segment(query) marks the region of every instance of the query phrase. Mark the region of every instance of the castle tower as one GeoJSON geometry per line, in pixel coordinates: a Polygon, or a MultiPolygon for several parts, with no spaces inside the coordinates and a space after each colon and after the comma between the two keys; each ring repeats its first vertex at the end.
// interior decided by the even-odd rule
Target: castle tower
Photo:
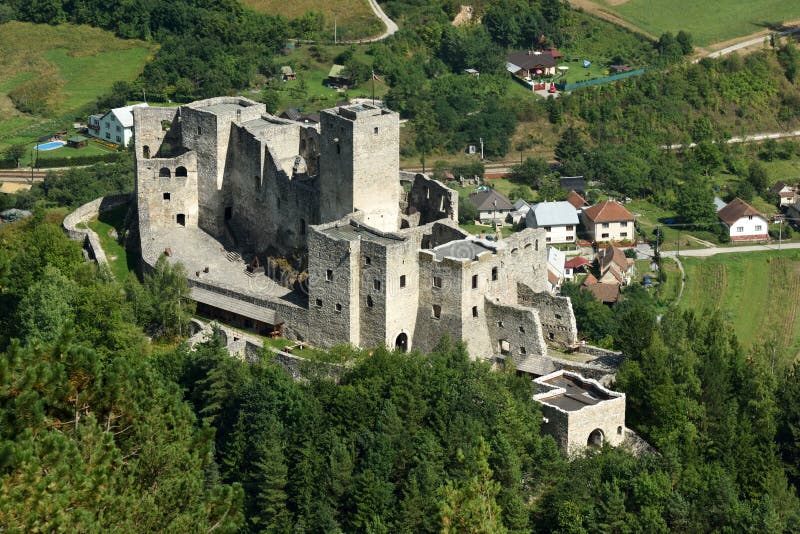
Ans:
{"type": "Polygon", "coordinates": [[[399,119],[397,113],[364,104],[324,110],[321,114],[320,195],[320,223],[337,220],[349,213],[357,211],[364,213],[363,223],[383,231],[398,230],[400,189],[399,178],[399,119]]]}

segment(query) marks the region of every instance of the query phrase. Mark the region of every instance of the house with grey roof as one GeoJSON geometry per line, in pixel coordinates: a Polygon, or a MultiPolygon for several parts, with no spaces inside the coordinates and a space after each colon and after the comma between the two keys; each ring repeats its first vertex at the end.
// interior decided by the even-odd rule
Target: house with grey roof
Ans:
{"type": "Polygon", "coordinates": [[[503,226],[507,218],[514,208],[508,198],[493,189],[486,190],[471,194],[469,198],[475,206],[479,214],[479,220],[483,223],[487,224],[494,223],[499,226],[503,226]]]}
{"type": "Polygon", "coordinates": [[[556,202],[544,202],[532,206],[526,217],[526,226],[530,228],[542,228],[546,230],[546,243],[574,243],[576,239],[576,229],[579,223],[577,212],[574,206],[565,200],[556,202]]]}

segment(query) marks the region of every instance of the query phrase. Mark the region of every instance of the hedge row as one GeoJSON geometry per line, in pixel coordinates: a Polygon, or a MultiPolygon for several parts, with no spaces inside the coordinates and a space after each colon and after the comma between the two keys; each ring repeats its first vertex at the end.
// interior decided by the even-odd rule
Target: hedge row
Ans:
{"type": "Polygon", "coordinates": [[[36,167],[41,168],[68,167],[70,166],[87,165],[104,162],[108,163],[116,161],[122,156],[122,153],[109,153],[107,154],[102,154],[82,156],[55,158],[39,159],[36,167]]]}

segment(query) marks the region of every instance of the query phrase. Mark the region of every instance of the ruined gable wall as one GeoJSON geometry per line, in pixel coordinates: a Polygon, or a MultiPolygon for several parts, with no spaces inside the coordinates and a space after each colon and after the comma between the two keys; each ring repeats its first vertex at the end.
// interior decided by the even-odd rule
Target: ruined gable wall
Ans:
{"type": "Polygon", "coordinates": [[[501,340],[508,342],[508,352],[506,356],[516,362],[520,362],[532,357],[546,355],[547,351],[542,332],[539,316],[535,310],[517,305],[494,302],[487,298],[487,323],[492,342],[493,354],[501,354],[501,340]]]}
{"type": "Polygon", "coordinates": [[[525,229],[502,240],[510,252],[509,262],[513,267],[515,279],[525,284],[537,292],[547,291],[547,255],[545,241],[545,229],[525,229]]]}
{"type": "Polygon", "coordinates": [[[148,234],[150,228],[160,228],[177,226],[177,214],[183,214],[186,226],[198,226],[198,179],[196,155],[192,152],[185,152],[174,158],[154,158],[168,132],[162,126],[162,121],[169,121],[172,128],[180,128],[177,112],[175,108],[134,108],[134,123],[137,133],[134,140],[136,191],[139,226],[144,234],[148,234]],[[179,167],[186,170],[186,177],[176,176],[179,167]],[[169,176],[159,176],[163,168],[169,170],[169,176]]]}
{"type": "Polygon", "coordinates": [[[537,309],[542,325],[548,343],[565,347],[573,347],[578,344],[577,329],[574,314],[569,297],[553,296],[548,293],[536,293],[529,287],[521,283],[517,285],[519,304],[537,309]]]}
{"type": "Polygon", "coordinates": [[[568,441],[567,450],[569,455],[574,455],[587,446],[588,439],[592,431],[599,428],[603,433],[604,441],[613,446],[618,446],[624,441],[625,429],[625,406],[626,400],[624,396],[604,401],[592,406],[587,406],[577,411],[568,412],[568,441]]]}
{"type": "Polygon", "coordinates": [[[436,180],[431,179],[422,174],[416,174],[410,191],[408,195],[409,212],[416,211],[420,213],[420,225],[446,218],[458,222],[458,193],[436,180]]]}

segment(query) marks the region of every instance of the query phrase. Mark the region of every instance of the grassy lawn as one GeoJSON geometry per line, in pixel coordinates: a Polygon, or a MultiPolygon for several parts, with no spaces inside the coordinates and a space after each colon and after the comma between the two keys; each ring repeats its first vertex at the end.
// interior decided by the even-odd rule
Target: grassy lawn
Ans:
{"type": "Polygon", "coordinates": [[[281,14],[291,19],[300,17],[307,12],[311,11],[321,13],[324,18],[323,30],[325,38],[333,40],[334,36],[334,17],[336,21],[336,28],[337,38],[341,40],[353,40],[377,35],[384,31],[385,27],[375,16],[366,0],[327,0],[323,3],[316,0],[243,0],[243,3],[258,11],[270,14],[281,14]]]}
{"type": "Polygon", "coordinates": [[[749,1],[735,0],[698,1],[694,0],[643,0],[615,1],[599,0],[603,5],[626,20],[656,36],[668,31],[675,33],[681,29],[690,32],[696,45],[702,46],[748,35],[765,29],[770,25],[800,18],[800,3],[781,0],[753,0],[749,1]]]}
{"type": "Polygon", "coordinates": [[[134,266],[129,260],[125,249],[112,235],[113,231],[121,235],[124,231],[124,222],[129,206],[125,204],[101,214],[98,219],[93,220],[88,223],[89,228],[97,233],[102,247],[107,257],[111,271],[118,280],[122,281],[127,278],[129,271],[133,270],[134,266]]]}
{"type": "MultiPolygon", "coordinates": [[[[487,235],[493,235],[494,231],[490,225],[466,224],[460,224],[459,227],[464,230],[474,235],[479,235],[483,232],[487,235]]],[[[502,236],[504,238],[509,236],[514,233],[512,226],[504,226],[500,227],[502,236]]]]}
{"type": "Polygon", "coordinates": [[[718,255],[707,259],[689,258],[682,259],[686,272],[686,287],[680,307],[694,310],[701,314],[718,310],[727,320],[731,321],[738,337],[745,347],[755,344],[767,343],[777,348],[782,355],[782,364],[794,361],[800,354],[800,324],[797,320],[800,295],[800,250],[784,250],[742,254],[730,254],[718,255]]]}
{"type": "Polygon", "coordinates": [[[66,24],[55,26],[13,22],[0,25],[0,72],[14,74],[0,77],[0,151],[6,145],[19,142],[30,142],[33,138],[61,129],[67,129],[76,118],[85,119],[84,115],[99,96],[109,91],[114,81],[135,79],[156,49],[154,45],[140,41],[118,39],[110,33],[96,28],[66,24]],[[51,87],[47,101],[47,113],[36,116],[21,112],[15,108],[8,95],[11,91],[37,79],[46,80],[51,87]]]}
{"type": "MultiPolygon", "coordinates": [[[[677,214],[659,207],[645,200],[636,199],[625,205],[627,209],[633,213],[640,227],[649,241],[655,241],[653,231],[656,226],[660,227],[663,236],[660,241],[660,247],[664,250],[676,250],[680,245],[680,249],[705,248],[690,236],[693,234],[679,227],[664,226],[677,218],[677,214]]],[[[698,237],[709,241],[716,242],[713,236],[706,234],[698,237]]]]}

